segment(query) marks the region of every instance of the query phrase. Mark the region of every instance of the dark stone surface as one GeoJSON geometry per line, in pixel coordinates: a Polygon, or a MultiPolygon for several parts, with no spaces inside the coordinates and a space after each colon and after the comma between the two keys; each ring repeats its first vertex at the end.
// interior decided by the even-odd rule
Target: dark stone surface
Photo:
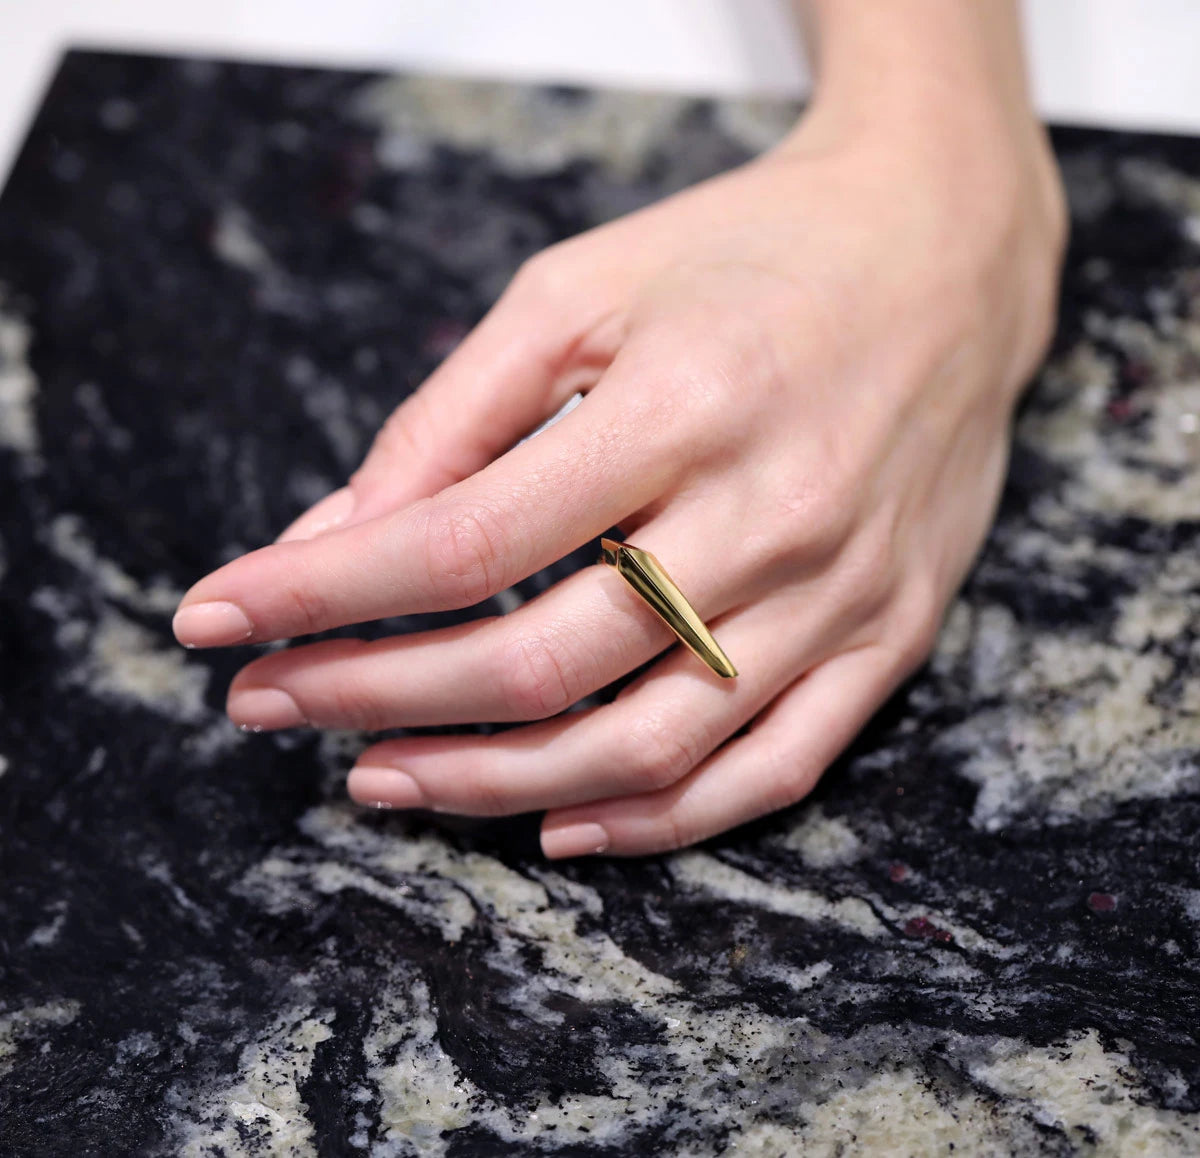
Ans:
{"type": "MultiPolygon", "coordinates": [[[[265,541],[354,467],[382,419],[477,320],[521,260],[541,247],[747,157],[787,124],[789,107],[74,52],[65,59],[0,202],[0,1147],[11,1154],[499,1154],[1194,1153],[1200,1148],[1200,837],[1200,554],[1200,145],[1191,140],[1072,131],[1056,134],[1076,217],[1056,350],[1024,406],[1002,515],[927,667],[885,708],[805,804],[673,857],[547,865],[531,818],[471,826],[365,812],[347,803],[341,781],[364,737],[342,734],[241,735],[223,716],[224,691],[244,654],[181,652],[168,630],[176,599],[201,573],[265,541]]],[[[591,546],[520,587],[525,597],[595,555],[591,546]]]]}

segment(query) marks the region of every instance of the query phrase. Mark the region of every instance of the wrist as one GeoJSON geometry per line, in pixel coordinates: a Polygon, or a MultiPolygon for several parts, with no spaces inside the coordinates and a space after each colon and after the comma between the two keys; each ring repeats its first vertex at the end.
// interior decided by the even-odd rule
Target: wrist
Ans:
{"type": "Polygon", "coordinates": [[[904,285],[936,302],[979,299],[981,315],[1008,316],[1010,339],[1003,352],[1002,391],[1013,401],[1043,355],[1052,330],[1067,227],[1066,201],[1058,168],[1021,77],[1018,37],[988,39],[973,23],[977,14],[1001,10],[984,0],[977,7],[954,0],[894,0],[894,7],[865,0],[847,5],[835,0],[837,18],[829,14],[814,97],[801,123],[762,161],[781,166],[781,186],[811,182],[817,174],[864,221],[871,221],[904,285]],[[900,42],[887,40],[895,12],[952,8],[958,17],[916,44],[912,27],[895,30],[900,42]],[[862,39],[862,58],[855,62],[850,51],[862,39]]]}
{"type": "Polygon", "coordinates": [[[807,18],[809,58],[815,79],[815,103],[829,102],[845,110],[869,108],[882,102],[904,105],[919,102],[924,113],[939,105],[959,106],[964,102],[1027,111],[1030,107],[1017,0],[827,0],[803,0],[802,9],[807,18]]]}
{"type": "Polygon", "coordinates": [[[1044,131],[1034,112],[1026,81],[1016,0],[809,0],[804,5],[816,86],[805,117],[776,150],[783,155],[820,153],[861,147],[887,160],[901,191],[915,180],[935,206],[944,193],[948,210],[956,213],[971,205],[1026,213],[1058,263],[1066,239],[1067,215],[1061,178],[1044,131]]]}

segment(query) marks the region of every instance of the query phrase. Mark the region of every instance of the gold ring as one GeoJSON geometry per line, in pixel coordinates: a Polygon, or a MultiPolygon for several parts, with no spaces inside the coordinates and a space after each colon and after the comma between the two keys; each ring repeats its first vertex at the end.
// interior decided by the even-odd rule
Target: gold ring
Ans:
{"type": "Polygon", "coordinates": [[[632,588],[659,616],[686,647],[718,675],[724,678],[736,678],[737,671],[699,616],[654,556],[627,543],[601,538],[601,562],[612,565],[632,588]]]}

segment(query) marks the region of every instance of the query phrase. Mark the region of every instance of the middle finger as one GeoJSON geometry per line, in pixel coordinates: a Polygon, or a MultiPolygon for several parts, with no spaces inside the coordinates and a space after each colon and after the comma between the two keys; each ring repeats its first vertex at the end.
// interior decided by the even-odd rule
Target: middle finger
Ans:
{"type": "Polygon", "coordinates": [[[492,736],[409,737],[385,741],[363,752],[348,782],[350,793],[359,802],[405,807],[418,806],[471,815],[503,815],[660,790],[682,778],[790,684],[845,643],[848,625],[794,590],[733,611],[715,622],[721,637],[746,658],[742,676],[732,683],[714,678],[681,648],[662,659],[610,704],[492,736]]]}

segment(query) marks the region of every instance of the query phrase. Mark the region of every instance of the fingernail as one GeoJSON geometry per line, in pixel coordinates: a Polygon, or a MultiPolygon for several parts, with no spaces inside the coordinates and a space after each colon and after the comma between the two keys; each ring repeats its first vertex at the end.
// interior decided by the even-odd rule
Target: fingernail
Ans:
{"type": "Polygon", "coordinates": [[[175,614],[172,625],[176,639],[186,647],[206,647],[225,646],[243,642],[253,634],[251,621],[242,609],[230,602],[204,602],[181,607],[175,614]]]}
{"type": "Polygon", "coordinates": [[[417,781],[405,772],[392,768],[365,765],[354,767],[349,774],[347,788],[350,795],[357,802],[377,807],[396,808],[416,808],[425,806],[425,796],[417,781]]]}
{"type": "Polygon", "coordinates": [[[234,722],[244,730],[258,731],[279,729],[299,726],[307,722],[292,696],[278,688],[250,688],[229,693],[226,707],[227,713],[234,722]]]}
{"type": "Polygon", "coordinates": [[[343,487],[326,496],[298,518],[277,538],[276,543],[287,542],[312,538],[345,522],[352,513],[355,503],[355,493],[348,487],[343,487]]]}
{"type": "Polygon", "coordinates": [[[541,844],[544,855],[551,859],[563,858],[602,853],[609,847],[610,841],[608,834],[601,825],[591,822],[585,822],[544,829],[541,835],[541,844]]]}

